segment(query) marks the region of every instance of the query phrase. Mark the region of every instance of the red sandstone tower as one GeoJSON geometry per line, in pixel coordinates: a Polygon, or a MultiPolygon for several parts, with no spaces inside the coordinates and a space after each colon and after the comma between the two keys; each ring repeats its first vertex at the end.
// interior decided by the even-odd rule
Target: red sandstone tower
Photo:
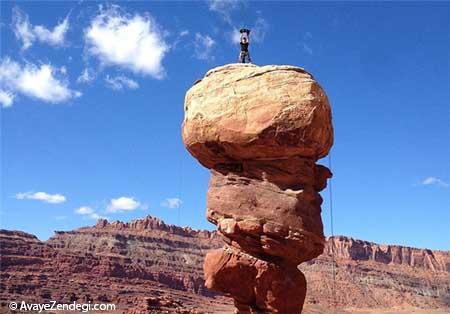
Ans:
{"type": "Polygon", "coordinates": [[[207,219],[216,225],[224,241],[224,248],[207,253],[204,266],[206,286],[211,289],[225,293],[234,299],[237,313],[268,313],[297,314],[301,312],[306,294],[306,279],[297,267],[300,263],[315,258],[323,252],[324,240],[321,212],[322,199],[319,192],[324,189],[331,174],[327,168],[316,164],[317,160],[327,155],[333,143],[333,131],[330,106],[323,90],[310,74],[301,68],[290,66],[258,66],[246,64],[232,64],[210,70],[202,80],[198,82],[187,92],[185,100],[185,118],[183,124],[183,140],[188,151],[203,165],[212,170],[207,199],[207,219]]]}

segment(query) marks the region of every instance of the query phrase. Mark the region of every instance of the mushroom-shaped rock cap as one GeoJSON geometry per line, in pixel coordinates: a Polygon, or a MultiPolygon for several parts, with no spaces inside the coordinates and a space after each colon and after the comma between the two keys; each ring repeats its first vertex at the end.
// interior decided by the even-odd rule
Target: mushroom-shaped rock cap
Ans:
{"type": "Polygon", "coordinates": [[[250,159],[280,159],[296,156],[318,159],[327,155],[333,143],[333,132],[330,106],[323,90],[310,74],[301,68],[293,66],[259,66],[248,64],[229,64],[211,70],[187,92],[185,99],[185,115],[182,132],[184,144],[193,156],[209,169],[221,164],[235,163],[250,159]]]}

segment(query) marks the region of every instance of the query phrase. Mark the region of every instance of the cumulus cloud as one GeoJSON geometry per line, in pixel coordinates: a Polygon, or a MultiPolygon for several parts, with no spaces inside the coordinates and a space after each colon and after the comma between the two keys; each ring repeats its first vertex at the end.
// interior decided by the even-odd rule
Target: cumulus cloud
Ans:
{"type": "Polygon", "coordinates": [[[213,49],[216,44],[214,40],[210,36],[206,35],[203,35],[199,33],[195,33],[194,48],[194,55],[197,59],[202,60],[211,60],[215,58],[212,54],[213,49]]]}
{"type": "Polygon", "coordinates": [[[13,11],[12,17],[13,29],[16,38],[22,42],[22,48],[26,49],[32,46],[33,42],[38,41],[44,43],[54,46],[60,46],[64,45],[65,41],[65,36],[69,28],[69,22],[67,17],[61,22],[55,26],[52,30],[42,25],[38,25],[34,26],[30,23],[29,18],[25,13],[16,7],[13,11]]]}
{"type": "MultiPolygon", "coordinates": [[[[5,58],[0,61],[0,89],[4,92],[10,95],[14,92],[20,93],[30,97],[42,100],[51,103],[59,103],[67,101],[72,98],[81,96],[80,92],[72,90],[68,87],[68,83],[66,79],[61,79],[57,78],[57,74],[64,75],[60,69],[56,69],[49,64],[42,64],[38,66],[30,63],[23,66],[8,58],[5,58]]],[[[12,97],[10,105],[12,104],[12,97]]]]}
{"type": "Polygon", "coordinates": [[[421,185],[428,186],[432,186],[449,187],[450,185],[450,184],[439,178],[430,176],[432,177],[428,177],[421,181],[421,185]]]}
{"type": "Polygon", "coordinates": [[[84,206],[82,207],[81,207],[75,210],[75,213],[82,215],[86,215],[94,213],[94,210],[90,207],[84,206]]]}
{"type": "Polygon", "coordinates": [[[131,211],[135,210],[141,206],[140,202],[131,197],[120,197],[116,199],[111,199],[106,209],[109,212],[115,213],[116,212],[131,211]]]}
{"type": "Polygon", "coordinates": [[[95,212],[95,210],[88,206],[83,206],[75,210],[75,213],[81,215],[85,216],[89,218],[97,220],[98,219],[106,219],[106,217],[101,216],[95,212]]]}
{"type": "Polygon", "coordinates": [[[37,37],[40,41],[45,42],[51,45],[56,46],[60,46],[64,44],[65,39],[65,35],[69,28],[69,23],[67,17],[51,31],[43,26],[39,25],[34,27],[34,31],[37,37]]]}
{"type": "Polygon", "coordinates": [[[178,198],[167,198],[160,204],[164,207],[171,208],[171,209],[178,208],[183,204],[182,200],[178,198]]]}
{"type": "Polygon", "coordinates": [[[110,77],[108,74],[105,79],[106,85],[110,88],[114,90],[133,89],[135,89],[139,88],[139,84],[135,81],[125,76],[120,75],[122,76],[110,77]]]}
{"type": "Polygon", "coordinates": [[[49,194],[45,192],[24,192],[22,193],[17,193],[16,195],[16,199],[22,200],[27,199],[33,200],[37,200],[49,203],[54,204],[62,203],[66,201],[66,197],[64,195],[60,194],[49,194]]]}
{"type": "Polygon", "coordinates": [[[85,31],[85,36],[88,52],[92,55],[98,57],[103,64],[110,65],[116,65],[133,71],[134,72],[152,76],[158,79],[164,78],[164,68],[162,63],[163,59],[169,48],[165,42],[162,33],[155,21],[148,16],[136,14],[133,16],[121,12],[117,6],[114,6],[102,11],[92,21],[90,25],[85,31]]]}
{"type": "Polygon", "coordinates": [[[0,103],[4,108],[12,106],[14,98],[14,94],[10,92],[2,90],[0,90],[0,103]]]}

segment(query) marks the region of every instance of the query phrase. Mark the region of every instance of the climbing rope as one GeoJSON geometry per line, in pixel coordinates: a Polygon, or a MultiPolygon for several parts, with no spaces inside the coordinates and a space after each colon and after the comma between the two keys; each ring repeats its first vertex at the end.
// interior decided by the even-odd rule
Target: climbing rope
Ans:
{"type": "MultiPolygon", "coordinates": [[[[332,267],[332,304],[334,311],[335,314],[336,314],[336,277],[335,260],[334,243],[335,242],[331,241],[331,246],[332,264],[331,269],[332,267]]],[[[334,241],[334,228],[333,205],[333,195],[332,182],[332,178],[330,178],[329,181],[329,200],[330,206],[329,204],[330,212],[330,222],[331,236],[334,241]]],[[[331,151],[328,156],[328,167],[331,172],[332,166],[332,160],[331,151]]]]}

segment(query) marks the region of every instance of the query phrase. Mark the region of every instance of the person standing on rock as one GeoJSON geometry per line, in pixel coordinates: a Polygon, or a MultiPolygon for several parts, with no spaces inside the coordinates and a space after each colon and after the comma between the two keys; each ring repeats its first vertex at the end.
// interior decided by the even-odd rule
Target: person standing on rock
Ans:
{"type": "Polygon", "coordinates": [[[240,31],[241,35],[240,40],[240,49],[241,47],[239,58],[239,62],[242,63],[246,63],[246,58],[248,63],[252,63],[248,49],[249,43],[249,38],[250,30],[248,29],[241,29],[240,31]]]}

